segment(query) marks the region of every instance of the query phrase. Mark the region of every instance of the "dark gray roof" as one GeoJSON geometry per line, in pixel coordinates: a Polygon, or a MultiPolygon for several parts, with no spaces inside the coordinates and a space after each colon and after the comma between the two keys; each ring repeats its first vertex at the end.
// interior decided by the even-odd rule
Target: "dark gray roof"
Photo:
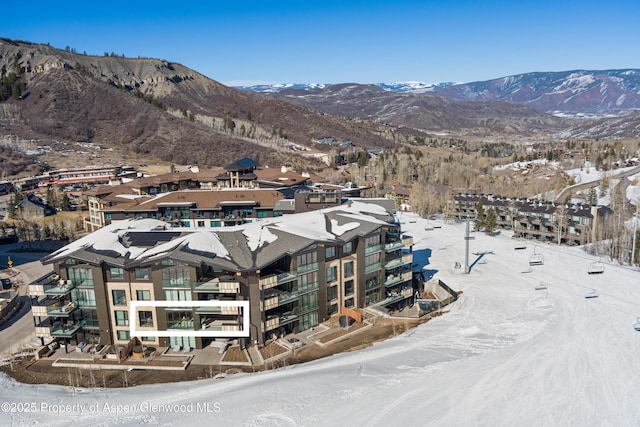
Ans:
{"type": "Polygon", "coordinates": [[[224,169],[228,171],[240,171],[251,170],[257,167],[259,163],[248,157],[239,160],[231,164],[226,166],[224,169]]]}

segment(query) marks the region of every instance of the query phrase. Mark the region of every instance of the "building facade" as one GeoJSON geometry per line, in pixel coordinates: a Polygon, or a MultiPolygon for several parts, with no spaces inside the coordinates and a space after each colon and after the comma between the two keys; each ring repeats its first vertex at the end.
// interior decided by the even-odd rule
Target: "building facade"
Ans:
{"type": "Polygon", "coordinates": [[[558,204],[528,199],[513,199],[491,195],[467,194],[459,194],[454,197],[457,219],[462,220],[475,218],[477,202],[481,201],[485,209],[493,208],[496,214],[496,225],[500,228],[513,230],[516,237],[574,245],[582,245],[596,240],[597,231],[612,212],[607,206],[591,206],[580,204],[558,204]]]}
{"type": "Polygon", "coordinates": [[[308,329],[346,308],[359,309],[370,306],[394,309],[411,302],[419,286],[412,281],[413,238],[403,235],[388,201],[374,199],[366,201],[351,200],[342,206],[211,231],[172,227],[168,222],[151,219],[132,219],[113,223],[43,258],[42,262],[53,265],[54,272],[31,285],[29,291],[35,301],[32,309],[37,336],[43,339],[55,338],[121,346],[130,341],[132,325],[143,344],[187,348],[202,348],[217,339],[240,339],[243,345],[259,345],[273,337],[308,329]]]}

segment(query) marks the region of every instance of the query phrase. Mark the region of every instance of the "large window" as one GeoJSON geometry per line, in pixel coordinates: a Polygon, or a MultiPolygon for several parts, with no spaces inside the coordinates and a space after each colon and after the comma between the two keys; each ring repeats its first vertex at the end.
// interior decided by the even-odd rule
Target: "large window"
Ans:
{"type": "Polygon", "coordinates": [[[326,270],[327,280],[326,278],[327,283],[329,283],[337,280],[337,266],[330,266],[332,267],[328,267],[326,270]]]}
{"type": "Polygon", "coordinates": [[[338,295],[338,286],[336,285],[337,286],[332,286],[328,288],[327,289],[327,302],[337,299],[338,295]]]}
{"type": "Polygon", "coordinates": [[[115,315],[116,325],[119,326],[129,326],[129,324],[128,311],[124,310],[117,310],[115,311],[115,315]]]}
{"type": "Polygon", "coordinates": [[[366,256],[365,259],[365,266],[368,266],[382,262],[381,261],[381,253],[377,252],[366,256]]]}
{"type": "Polygon", "coordinates": [[[332,246],[333,247],[326,247],[325,250],[325,258],[328,259],[334,258],[336,255],[336,248],[332,246]]]}
{"type": "Polygon", "coordinates": [[[375,246],[381,244],[381,235],[379,234],[373,236],[367,237],[365,241],[366,247],[370,247],[375,246]]]}
{"type": "Polygon", "coordinates": [[[110,279],[124,279],[124,272],[123,268],[113,267],[112,266],[109,270],[110,274],[110,279]]]}
{"type": "Polygon", "coordinates": [[[190,286],[190,272],[189,268],[182,268],[179,267],[175,268],[166,268],[162,271],[163,279],[163,286],[168,287],[175,286],[179,287],[190,286]]]}
{"type": "Polygon", "coordinates": [[[93,283],[92,270],[89,268],[70,268],[67,273],[70,280],[72,280],[72,283],[77,286],[89,286],[93,287],[93,283]]]}
{"type": "Polygon", "coordinates": [[[144,327],[152,327],[153,325],[153,315],[151,311],[140,311],[138,312],[139,318],[139,326],[144,327]]]}
{"type": "Polygon", "coordinates": [[[300,328],[301,330],[305,330],[318,324],[318,319],[317,312],[313,312],[302,315],[300,318],[300,328]]]}
{"type": "Polygon", "coordinates": [[[301,296],[301,303],[299,307],[299,311],[301,312],[315,310],[318,308],[318,303],[317,292],[312,292],[301,296]]]}
{"type": "Polygon", "coordinates": [[[147,268],[136,268],[135,271],[135,279],[138,280],[148,280],[149,278],[149,269],[147,268]]]}
{"type": "Polygon", "coordinates": [[[150,290],[137,290],[136,293],[136,299],[139,301],[147,301],[151,300],[151,297],[150,290]]]}
{"type": "Polygon", "coordinates": [[[315,263],[317,263],[317,252],[313,251],[314,252],[310,252],[303,254],[301,254],[297,256],[297,263],[298,267],[308,265],[315,263]]]}
{"type": "Polygon", "coordinates": [[[352,295],[354,292],[354,282],[353,280],[349,280],[345,282],[344,287],[344,295],[347,296],[352,295]]]}
{"type": "Polygon", "coordinates": [[[193,329],[194,325],[192,312],[188,311],[166,311],[167,321],[167,329],[193,329]]]}
{"type": "Polygon", "coordinates": [[[343,246],[343,254],[348,254],[352,252],[353,248],[352,242],[346,242],[343,246]]]}
{"type": "Polygon", "coordinates": [[[114,289],[116,290],[112,290],[113,305],[118,306],[126,306],[127,304],[126,291],[124,290],[114,289]]]}
{"type": "Polygon", "coordinates": [[[317,271],[307,273],[299,276],[298,289],[299,292],[304,292],[318,288],[318,280],[317,275],[318,277],[317,271]]]}
{"type": "Polygon", "coordinates": [[[354,265],[353,261],[348,262],[344,263],[344,275],[342,275],[346,278],[351,277],[354,275],[354,265]]]}
{"type": "Polygon", "coordinates": [[[80,289],[76,288],[75,291],[74,300],[79,307],[96,307],[95,293],[94,289],[84,289],[80,288],[80,289]]]}
{"type": "Polygon", "coordinates": [[[165,290],[165,301],[191,301],[192,299],[191,290],[165,290]]]}

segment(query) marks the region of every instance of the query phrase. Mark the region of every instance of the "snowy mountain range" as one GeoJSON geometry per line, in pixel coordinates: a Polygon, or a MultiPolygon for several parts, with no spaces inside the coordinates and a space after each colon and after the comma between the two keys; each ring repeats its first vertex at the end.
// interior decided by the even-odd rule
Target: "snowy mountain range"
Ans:
{"type": "MultiPolygon", "coordinates": [[[[261,84],[251,85],[231,84],[231,87],[242,90],[248,90],[261,93],[276,93],[287,89],[300,90],[308,90],[323,89],[331,86],[331,84],[305,83],[274,83],[270,84],[261,84]]],[[[456,84],[452,82],[438,83],[428,83],[416,81],[408,81],[406,82],[382,83],[377,83],[376,85],[388,91],[398,93],[427,93],[432,91],[436,88],[450,86],[456,84]]]]}
{"type": "MultiPolygon", "coordinates": [[[[467,83],[444,82],[440,83],[426,83],[415,81],[375,84],[385,90],[393,93],[434,95],[457,101],[501,101],[526,105],[535,109],[558,115],[623,115],[640,108],[640,69],[625,69],[623,70],[579,70],[556,72],[534,72],[498,78],[492,80],[467,83]]],[[[279,92],[286,89],[309,90],[329,87],[329,84],[278,84],[274,85],[246,86],[238,88],[260,92],[279,92]]]]}

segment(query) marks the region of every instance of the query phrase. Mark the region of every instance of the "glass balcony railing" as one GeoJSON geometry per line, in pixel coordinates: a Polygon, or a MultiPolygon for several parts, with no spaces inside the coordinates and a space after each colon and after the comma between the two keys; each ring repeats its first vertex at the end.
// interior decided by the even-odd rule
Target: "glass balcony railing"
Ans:
{"type": "Polygon", "coordinates": [[[280,284],[289,282],[294,280],[297,279],[297,274],[296,270],[293,270],[288,272],[282,273],[277,275],[277,283],[280,284]]]}
{"type": "Polygon", "coordinates": [[[187,279],[170,279],[168,280],[163,280],[162,283],[162,287],[165,288],[190,288],[191,286],[191,281],[187,279]]]}
{"type": "Polygon", "coordinates": [[[318,269],[318,264],[319,263],[315,262],[309,264],[301,265],[297,267],[296,271],[298,275],[304,273],[316,270],[318,269]]]}
{"type": "Polygon", "coordinates": [[[388,243],[385,244],[385,251],[388,252],[404,247],[404,244],[402,240],[396,240],[396,241],[388,243]]]}
{"type": "Polygon", "coordinates": [[[391,269],[399,267],[403,265],[412,263],[412,254],[405,254],[400,257],[395,258],[390,260],[385,263],[385,269],[391,269]]]}
{"type": "Polygon", "coordinates": [[[60,325],[56,325],[49,327],[49,332],[51,337],[66,338],[72,338],[78,331],[82,327],[78,321],[77,323],[60,325]]]}
{"type": "Polygon", "coordinates": [[[226,293],[236,294],[240,292],[240,283],[231,276],[223,276],[219,278],[215,278],[208,281],[194,282],[194,291],[197,292],[226,293]]]}
{"type": "Polygon", "coordinates": [[[167,322],[167,329],[174,329],[189,330],[193,330],[194,328],[194,323],[193,319],[188,319],[190,320],[183,320],[173,321],[167,322]]]}
{"type": "Polygon", "coordinates": [[[63,296],[69,294],[75,287],[70,280],[61,280],[57,281],[53,281],[47,284],[30,284],[28,291],[31,296],[63,296]]]}
{"type": "Polygon", "coordinates": [[[367,274],[381,269],[382,267],[382,263],[380,262],[379,262],[366,266],[365,267],[365,273],[367,273],[367,274]]]}
{"type": "Polygon", "coordinates": [[[381,251],[383,247],[383,245],[381,244],[377,244],[375,245],[369,246],[365,248],[365,254],[370,254],[381,251]]]}
{"type": "Polygon", "coordinates": [[[412,273],[413,272],[409,271],[407,272],[393,275],[393,274],[387,276],[385,282],[385,286],[388,287],[396,285],[403,282],[410,281],[412,280],[412,273]]]}
{"type": "Polygon", "coordinates": [[[71,315],[73,311],[75,311],[79,306],[74,302],[68,302],[63,304],[46,306],[46,312],[48,316],[59,317],[67,317],[71,315]]]}
{"type": "Polygon", "coordinates": [[[374,281],[372,280],[365,283],[365,290],[370,290],[374,289],[379,288],[382,284],[377,281],[378,280],[374,281]]]}
{"type": "Polygon", "coordinates": [[[299,292],[295,291],[289,292],[284,292],[280,291],[282,292],[277,292],[266,295],[264,299],[263,308],[265,310],[269,310],[273,308],[293,302],[297,300],[299,296],[299,292]]]}

